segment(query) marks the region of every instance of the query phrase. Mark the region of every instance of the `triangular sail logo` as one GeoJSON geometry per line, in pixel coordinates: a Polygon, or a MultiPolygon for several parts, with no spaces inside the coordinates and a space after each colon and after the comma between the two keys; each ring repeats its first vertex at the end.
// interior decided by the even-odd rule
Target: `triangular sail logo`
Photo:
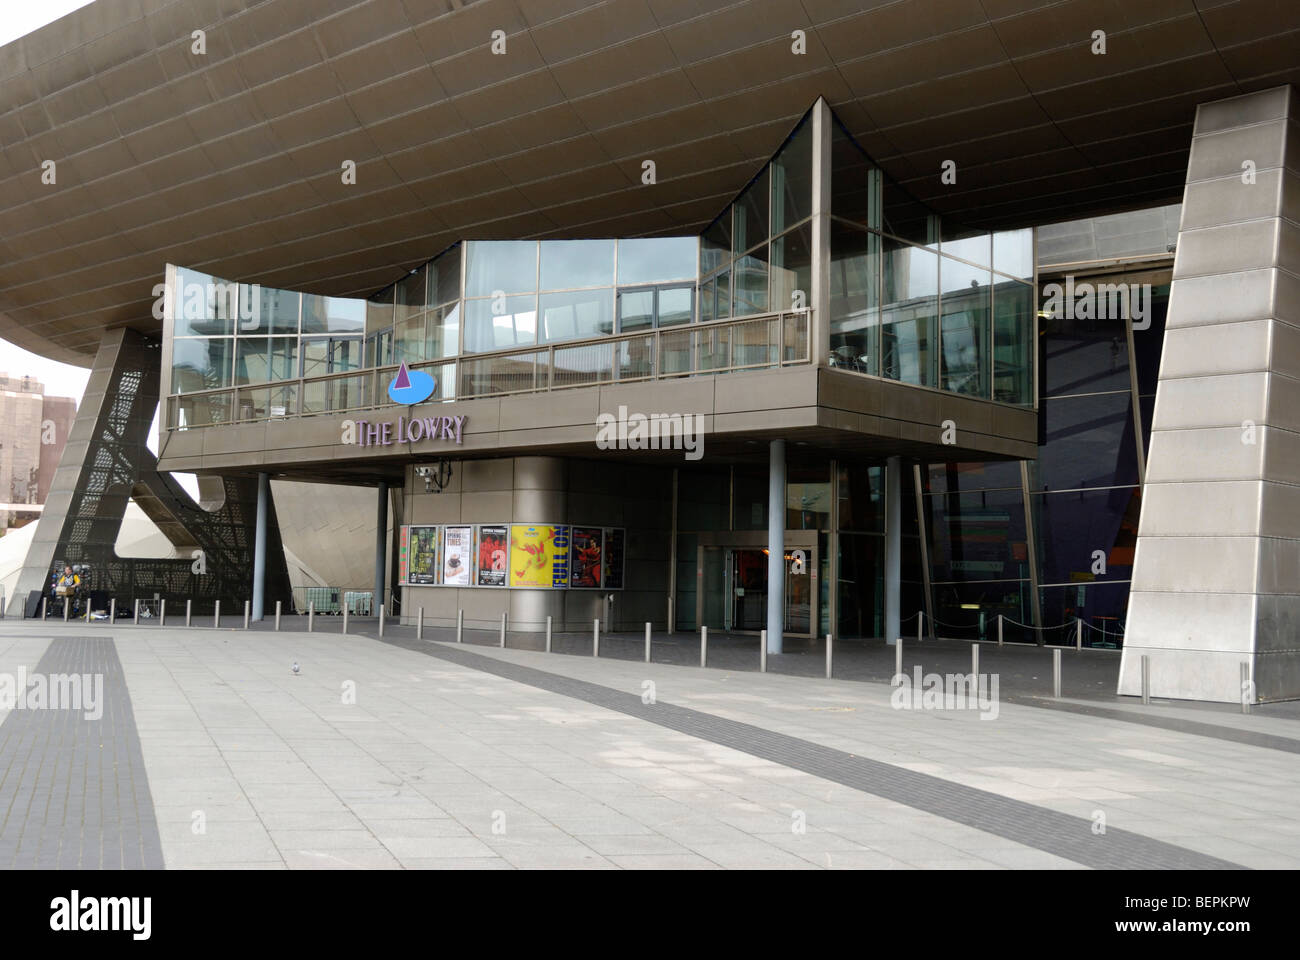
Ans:
{"type": "Polygon", "coordinates": [[[410,371],[403,360],[394,379],[388,387],[388,394],[395,403],[406,405],[418,404],[429,398],[434,391],[436,384],[432,376],[422,371],[410,371]]]}

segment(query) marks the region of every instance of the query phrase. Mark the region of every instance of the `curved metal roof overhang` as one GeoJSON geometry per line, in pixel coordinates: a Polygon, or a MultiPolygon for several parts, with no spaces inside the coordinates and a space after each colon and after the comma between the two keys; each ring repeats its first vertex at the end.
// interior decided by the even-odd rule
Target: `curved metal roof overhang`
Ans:
{"type": "Polygon", "coordinates": [[[971,226],[1008,228],[1179,199],[1196,104],[1300,80],[1300,4],[1286,0],[745,0],[99,0],[0,49],[0,336],[51,358],[88,365],[104,328],[125,325],[156,333],[152,292],[169,260],[240,280],[337,295],[371,293],[460,238],[635,236],[698,231],[745,185],[817,97],[823,95],[870,156],[917,198],[971,226]],[[956,185],[939,180],[944,160],[957,163],[956,185]],[[356,162],[356,185],[342,184],[341,164],[356,162]],[[646,159],[656,163],[657,183],[640,183],[646,159]],[[56,183],[42,183],[42,162],[55,160],[56,183]],[[206,54],[192,53],[193,31],[205,32],[206,54]],[[1091,52],[1096,30],[1106,31],[1106,54],[1091,52]],[[505,32],[505,54],[491,52],[493,31],[505,32]],[[804,31],[807,52],[794,53],[794,31],[804,31]]]}

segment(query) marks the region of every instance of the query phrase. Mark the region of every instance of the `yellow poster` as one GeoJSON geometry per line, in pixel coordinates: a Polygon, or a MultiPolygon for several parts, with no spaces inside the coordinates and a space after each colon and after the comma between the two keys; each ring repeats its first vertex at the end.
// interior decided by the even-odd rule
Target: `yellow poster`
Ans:
{"type": "Polygon", "coordinates": [[[510,555],[510,587],[550,588],[563,585],[567,577],[568,546],[566,528],[549,525],[512,525],[511,530],[510,555]]]}

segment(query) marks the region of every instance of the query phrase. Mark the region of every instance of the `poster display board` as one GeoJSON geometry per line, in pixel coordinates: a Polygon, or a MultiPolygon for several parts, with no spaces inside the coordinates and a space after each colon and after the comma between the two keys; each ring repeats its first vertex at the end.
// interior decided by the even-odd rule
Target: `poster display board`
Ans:
{"type": "Polygon", "coordinates": [[[480,586],[505,586],[507,581],[508,528],[503,525],[479,525],[478,530],[478,549],[476,569],[476,583],[480,586]]]}
{"type": "Polygon", "coordinates": [[[605,528],[604,532],[603,585],[604,589],[622,589],[624,585],[625,530],[621,528],[605,528]]]}
{"type": "Polygon", "coordinates": [[[469,586],[471,582],[471,570],[474,565],[473,548],[473,530],[472,526],[447,526],[443,528],[441,561],[443,586],[469,586]]]}
{"type": "Polygon", "coordinates": [[[564,586],[568,578],[569,543],[567,527],[548,525],[512,525],[511,530],[510,565],[510,587],[552,588],[564,586]]]}
{"type": "Polygon", "coordinates": [[[599,588],[602,584],[602,529],[598,527],[585,527],[573,526],[572,531],[572,553],[570,586],[574,588],[599,588]]]}
{"type": "Polygon", "coordinates": [[[408,562],[409,528],[407,525],[401,525],[399,529],[399,560],[398,579],[399,583],[406,583],[408,575],[408,562]]]}
{"type": "Polygon", "coordinates": [[[439,567],[438,560],[438,536],[439,528],[435,526],[412,526],[405,529],[403,548],[405,564],[404,576],[401,581],[414,585],[429,585],[436,584],[439,567]]]}

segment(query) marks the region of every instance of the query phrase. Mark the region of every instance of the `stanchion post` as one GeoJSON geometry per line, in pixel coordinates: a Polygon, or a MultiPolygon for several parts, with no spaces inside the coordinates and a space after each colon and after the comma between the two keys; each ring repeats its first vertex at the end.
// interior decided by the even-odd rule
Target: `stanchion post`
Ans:
{"type": "Polygon", "coordinates": [[[1244,660],[1240,665],[1241,712],[1248,715],[1251,711],[1251,694],[1250,663],[1244,660]]]}
{"type": "Polygon", "coordinates": [[[345,599],[343,606],[342,634],[347,635],[348,631],[349,611],[349,607],[345,599]]]}
{"type": "Polygon", "coordinates": [[[115,623],[116,599],[111,597],[110,602],[109,618],[108,623],[111,625],[115,623]]]}
{"type": "Polygon", "coordinates": [[[311,633],[314,632],[314,601],[310,601],[308,607],[308,617],[307,632],[311,633]]]}
{"type": "Polygon", "coordinates": [[[922,641],[925,615],[923,610],[918,612],[918,617],[917,640],[918,644],[922,641]]]}
{"type": "Polygon", "coordinates": [[[501,616],[500,624],[499,645],[500,648],[505,648],[506,644],[507,618],[507,615],[504,611],[501,616]]]}
{"type": "Polygon", "coordinates": [[[1002,614],[998,614],[997,627],[998,645],[1002,647],[1003,643],[1004,618],[1002,614]]]}
{"type": "Polygon", "coordinates": [[[767,673],[767,631],[763,629],[760,633],[760,673],[767,673]]]}
{"type": "Polygon", "coordinates": [[[1150,700],[1150,663],[1148,655],[1143,655],[1141,659],[1141,689],[1142,703],[1149,706],[1150,700]]]}
{"type": "Polygon", "coordinates": [[[903,642],[901,636],[896,639],[895,650],[895,678],[903,676],[903,642]]]}
{"type": "Polygon", "coordinates": [[[1082,638],[1083,622],[1081,618],[1076,617],[1076,651],[1081,651],[1082,647],[1082,638]]]}
{"type": "Polygon", "coordinates": [[[667,598],[666,632],[670,637],[672,633],[672,629],[674,610],[674,599],[671,594],[667,598]]]}
{"type": "Polygon", "coordinates": [[[159,627],[165,626],[166,604],[165,598],[160,598],[159,617],[159,627]]]}
{"type": "Polygon", "coordinates": [[[139,599],[135,599],[133,606],[133,625],[139,625],[139,607],[140,603],[139,599]]]}
{"type": "Polygon", "coordinates": [[[700,661],[700,666],[704,668],[707,664],[707,626],[701,626],[700,661]]]}
{"type": "Polygon", "coordinates": [[[832,678],[833,638],[831,633],[826,634],[826,656],[825,671],[827,680],[832,678]]]}
{"type": "Polygon", "coordinates": [[[63,610],[63,618],[65,623],[69,622],[70,608],[69,597],[65,595],[64,597],[63,610]]]}
{"type": "MultiPolygon", "coordinates": [[[[86,605],[85,620],[88,625],[91,621],[91,604],[89,595],[88,594],[86,605]]],[[[3,619],[3,596],[0,594],[0,619],[3,619]]]]}
{"type": "Polygon", "coordinates": [[[463,643],[463,625],[464,621],[463,614],[463,609],[458,608],[457,615],[456,640],[457,643],[463,643]]]}
{"type": "Polygon", "coordinates": [[[599,619],[595,619],[593,622],[593,657],[599,657],[600,623],[599,619]]]}
{"type": "Polygon", "coordinates": [[[275,606],[275,613],[274,630],[278,632],[281,628],[282,604],[282,600],[277,600],[275,606]]]}
{"type": "Polygon", "coordinates": [[[247,630],[250,628],[251,620],[251,601],[246,600],[244,606],[244,629],[247,630]]]}
{"type": "Polygon", "coordinates": [[[1053,697],[1057,699],[1061,699],[1061,685],[1062,681],[1061,672],[1061,649],[1058,647],[1053,649],[1053,697]]]}
{"type": "Polygon", "coordinates": [[[43,622],[48,616],[47,611],[47,605],[48,597],[42,597],[41,610],[41,618],[43,622]]]}
{"type": "MultiPolygon", "coordinates": [[[[191,627],[192,617],[192,599],[186,599],[185,627],[191,627]]],[[[115,607],[115,600],[114,605],[115,607]]]]}
{"type": "Polygon", "coordinates": [[[214,621],[213,625],[215,629],[220,629],[220,601],[219,599],[215,601],[214,610],[214,621]]]}
{"type": "Polygon", "coordinates": [[[547,615],[546,619],[545,642],[545,652],[549,653],[552,652],[552,615],[547,615]]]}
{"type": "Polygon", "coordinates": [[[423,619],[424,621],[423,606],[417,608],[417,640],[423,640],[423,619]]]}
{"type": "Polygon", "coordinates": [[[385,608],[381,605],[378,612],[378,635],[381,639],[384,635],[385,625],[385,608]]]}
{"type": "Polygon", "coordinates": [[[977,681],[980,671],[979,667],[980,653],[980,646],[978,642],[972,644],[971,656],[972,668],[972,675],[977,681]]]}
{"type": "Polygon", "coordinates": [[[648,620],[645,624],[645,648],[644,655],[646,664],[651,662],[651,648],[652,626],[648,620]]]}

